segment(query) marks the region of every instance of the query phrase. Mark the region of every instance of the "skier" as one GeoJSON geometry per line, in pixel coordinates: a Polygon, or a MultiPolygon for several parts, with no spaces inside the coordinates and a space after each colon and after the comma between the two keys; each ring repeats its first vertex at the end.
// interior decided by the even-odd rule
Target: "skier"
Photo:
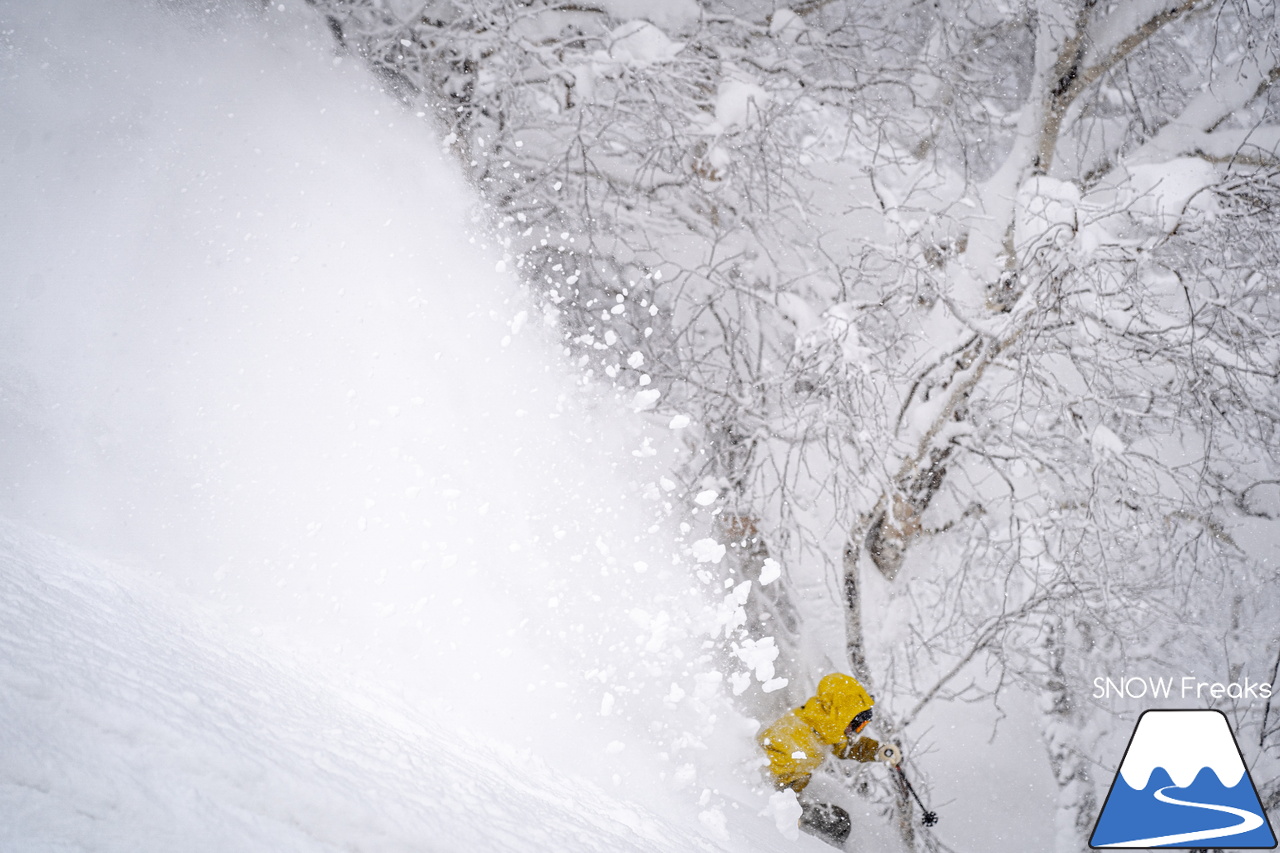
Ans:
{"type": "Polygon", "coordinates": [[[799,828],[837,847],[842,847],[851,830],[850,815],[838,806],[819,802],[803,793],[813,774],[823,764],[828,752],[844,759],[866,762],[878,760],[896,768],[903,757],[900,748],[860,735],[872,718],[873,699],[855,678],[833,672],[820,680],[816,694],[801,706],[788,712],[762,731],[756,738],[766,753],[774,784],[779,790],[790,789],[796,792],[802,809],[799,828]]]}

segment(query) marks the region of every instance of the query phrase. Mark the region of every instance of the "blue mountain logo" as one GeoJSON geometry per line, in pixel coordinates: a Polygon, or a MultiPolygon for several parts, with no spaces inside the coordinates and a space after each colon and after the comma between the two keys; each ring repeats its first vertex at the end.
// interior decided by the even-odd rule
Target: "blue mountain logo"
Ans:
{"type": "Polygon", "coordinates": [[[1269,849],[1277,847],[1275,834],[1263,809],[1226,716],[1217,710],[1148,710],[1139,719],[1090,840],[1090,848],[1198,848],[1269,849]]]}

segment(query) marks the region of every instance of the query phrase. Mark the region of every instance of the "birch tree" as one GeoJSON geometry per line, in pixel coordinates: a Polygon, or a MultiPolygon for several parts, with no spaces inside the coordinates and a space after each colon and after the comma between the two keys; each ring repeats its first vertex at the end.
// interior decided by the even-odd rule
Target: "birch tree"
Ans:
{"type": "MultiPolygon", "coordinates": [[[[1077,2],[943,10],[923,51],[916,90],[932,96],[907,122],[928,144],[882,168],[884,211],[901,222],[899,251],[922,296],[917,318],[929,336],[887,365],[902,396],[886,440],[883,487],[851,526],[845,571],[851,657],[866,641],[859,595],[867,563],[892,583],[913,585],[913,621],[932,627],[903,661],[992,654],[1005,675],[1044,690],[1051,767],[1061,788],[1060,850],[1081,849],[1096,811],[1098,783],[1087,774],[1099,723],[1083,705],[1085,674],[1116,660],[1159,661],[1152,638],[1177,639],[1163,654],[1191,656],[1225,625],[1274,620],[1274,575],[1232,537],[1233,526],[1263,510],[1241,496],[1266,488],[1275,475],[1277,365],[1274,213],[1277,142],[1272,87],[1278,76],[1274,8],[1266,4],[1077,2]],[[1006,47],[984,57],[983,47],[999,39],[1006,47]]],[[[927,697],[960,690],[957,666],[939,666],[939,683],[910,689],[927,697]]],[[[1254,649],[1241,646],[1233,663],[1256,662],[1254,649]]]]}

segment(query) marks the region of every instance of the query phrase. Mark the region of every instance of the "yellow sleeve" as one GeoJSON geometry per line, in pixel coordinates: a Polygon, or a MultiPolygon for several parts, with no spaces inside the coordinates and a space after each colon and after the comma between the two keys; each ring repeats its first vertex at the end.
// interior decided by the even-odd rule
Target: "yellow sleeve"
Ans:
{"type": "Polygon", "coordinates": [[[869,762],[874,761],[880,745],[878,741],[868,737],[860,737],[851,743],[847,739],[838,746],[836,750],[837,756],[843,759],[853,760],[861,762],[869,762]]]}

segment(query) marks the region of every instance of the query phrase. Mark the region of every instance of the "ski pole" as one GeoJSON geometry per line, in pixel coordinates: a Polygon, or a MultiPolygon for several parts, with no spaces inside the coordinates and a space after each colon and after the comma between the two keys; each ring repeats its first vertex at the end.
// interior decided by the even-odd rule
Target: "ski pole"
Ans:
{"type": "Polygon", "coordinates": [[[914,789],[900,766],[896,766],[901,778],[907,789],[922,810],[922,824],[927,827],[933,827],[938,821],[938,817],[936,813],[927,809],[914,789]]]}

